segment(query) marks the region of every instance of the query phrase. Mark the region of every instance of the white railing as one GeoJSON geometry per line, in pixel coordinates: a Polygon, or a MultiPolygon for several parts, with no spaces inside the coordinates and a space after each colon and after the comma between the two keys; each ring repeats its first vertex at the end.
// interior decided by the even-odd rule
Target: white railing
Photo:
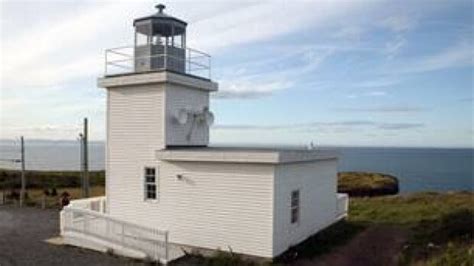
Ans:
{"type": "Polygon", "coordinates": [[[342,218],[347,217],[348,213],[349,202],[349,198],[348,194],[342,193],[337,193],[337,206],[336,211],[337,209],[337,215],[338,219],[342,218]]]}
{"type": "Polygon", "coordinates": [[[178,48],[163,46],[164,50],[160,53],[153,53],[152,55],[138,56],[136,55],[134,46],[124,46],[122,47],[107,49],[105,52],[105,76],[134,73],[138,73],[147,71],[168,70],[174,70],[179,69],[178,72],[183,72],[187,74],[209,79],[211,78],[211,56],[208,54],[198,50],[190,48],[179,49],[183,53],[180,55],[171,51],[177,51],[178,48]],[[148,63],[160,61],[159,66],[149,66],[147,70],[141,68],[137,68],[137,63],[144,61],[149,61],[148,63]]]}
{"type": "Polygon", "coordinates": [[[99,197],[95,197],[82,199],[72,200],[68,206],[68,207],[78,209],[84,209],[89,210],[96,211],[100,213],[105,213],[106,211],[106,198],[105,196],[101,196],[99,197]]]}
{"type": "MultiPolygon", "coordinates": [[[[101,212],[86,208],[87,204],[85,203],[88,199],[83,200],[75,200],[61,211],[61,235],[66,238],[70,236],[86,240],[99,241],[114,248],[128,249],[141,252],[149,258],[166,264],[169,260],[169,254],[168,231],[151,228],[127,222],[110,216],[101,212]]],[[[101,202],[96,200],[89,200],[89,206],[93,206],[95,202],[101,202]]]]}

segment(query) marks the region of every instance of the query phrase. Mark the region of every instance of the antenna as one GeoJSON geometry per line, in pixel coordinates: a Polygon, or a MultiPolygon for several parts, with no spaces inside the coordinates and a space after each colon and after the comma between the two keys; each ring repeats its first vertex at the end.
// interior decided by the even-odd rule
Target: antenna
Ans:
{"type": "Polygon", "coordinates": [[[184,109],[180,109],[175,116],[176,121],[180,124],[183,125],[187,123],[189,115],[188,111],[184,109]]]}

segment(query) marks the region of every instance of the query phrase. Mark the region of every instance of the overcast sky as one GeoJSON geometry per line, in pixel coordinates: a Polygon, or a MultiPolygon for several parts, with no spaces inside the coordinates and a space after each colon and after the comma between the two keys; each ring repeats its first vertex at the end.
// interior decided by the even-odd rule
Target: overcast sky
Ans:
{"type": "MultiPolygon", "coordinates": [[[[211,99],[211,108],[216,116],[216,123],[211,131],[211,143],[309,144],[359,146],[473,147],[473,5],[471,1],[367,1],[237,1],[233,2],[219,1],[167,1],[165,11],[188,22],[188,45],[212,54],[212,78],[219,83],[219,92],[211,99]]],[[[13,138],[22,135],[30,139],[76,139],[83,116],[90,118],[92,139],[104,140],[105,92],[96,87],[96,78],[104,74],[104,49],[132,44],[133,36],[132,19],[154,13],[155,1],[113,1],[107,2],[85,1],[17,1],[1,1],[1,63],[0,138],[13,138]]]]}

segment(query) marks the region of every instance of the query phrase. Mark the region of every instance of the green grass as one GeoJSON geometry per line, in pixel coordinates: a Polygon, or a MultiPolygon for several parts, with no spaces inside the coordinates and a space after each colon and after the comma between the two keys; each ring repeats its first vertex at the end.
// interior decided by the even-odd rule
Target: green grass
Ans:
{"type": "MultiPolygon", "coordinates": [[[[73,187],[68,188],[57,188],[57,196],[46,196],[45,198],[43,189],[39,189],[35,188],[27,190],[28,197],[25,201],[27,206],[32,206],[41,207],[42,205],[43,197],[45,200],[45,208],[59,208],[59,199],[60,195],[64,192],[68,192],[71,196],[71,200],[78,199],[82,198],[81,192],[81,188],[73,187]]],[[[105,186],[95,186],[90,188],[91,197],[101,196],[105,195],[105,186]]]]}
{"type": "Polygon", "coordinates": [[[452,213],[461,210],[474,210],[474,198],[473,193],[468,192],[446,193],[423,192],[405,196],[390,196],[370,198],[350,198],[350,204],[349,219],[353,222],[358,222],[376,224],[393,224],[405,226],[414,226],[424,220],[435,220],[439,219],[444,215],[452,213]]]}
{"type": "MultiPolygon", "coordinates": [[[[81,187],[81,172],[77,171],[26,171],[27,188],[48,188],[81,187]]],[[[14,188],[19,188],[21,184],[20,171],[16,170],[10,170],[0,169],[0,189],[8,190],[14,188]]],[[[89,174],[91,186],[105,186],[105,171],[90,171],[89,174]]]]}
{"type": "Polygon", "coordinates": [[[353,223],[364,224],[368,226],[373,225],[387,224],[394,225],[409,229],[411,233],[405,246],[400,255],[400,265],[473,265],[474,198],[474,194],[469,192],[445,193],[427,193],[418,193],[406,196],[391,196],[372,198],[353,198],[350,203],[349,222],[353,223]]]}
{"type": "Polygon", "coordinates": [[[444,247],[444,251],[431,257],[426,260],[415,263],[416,265],[439,266],[472,266],[474,263],[474,247],[472,244],[471,246],[463,244],[450,242],[444,247]]]}

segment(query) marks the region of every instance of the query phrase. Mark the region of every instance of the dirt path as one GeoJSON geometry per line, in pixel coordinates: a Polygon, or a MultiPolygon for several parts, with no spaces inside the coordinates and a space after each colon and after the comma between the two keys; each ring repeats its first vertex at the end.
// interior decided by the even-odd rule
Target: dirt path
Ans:
{"type": "Polygon", "coordinates": [[[334,250],[329,254],[310,260],[298,261],[290,265],[299,266],[355,266],[374,266],[385,265],[383,266],[397,265],[396,258],[403,245],[408,235],[408,230],[393,226],[372,226],[362,232],[353,238],[349,243],[334,250]]]}

